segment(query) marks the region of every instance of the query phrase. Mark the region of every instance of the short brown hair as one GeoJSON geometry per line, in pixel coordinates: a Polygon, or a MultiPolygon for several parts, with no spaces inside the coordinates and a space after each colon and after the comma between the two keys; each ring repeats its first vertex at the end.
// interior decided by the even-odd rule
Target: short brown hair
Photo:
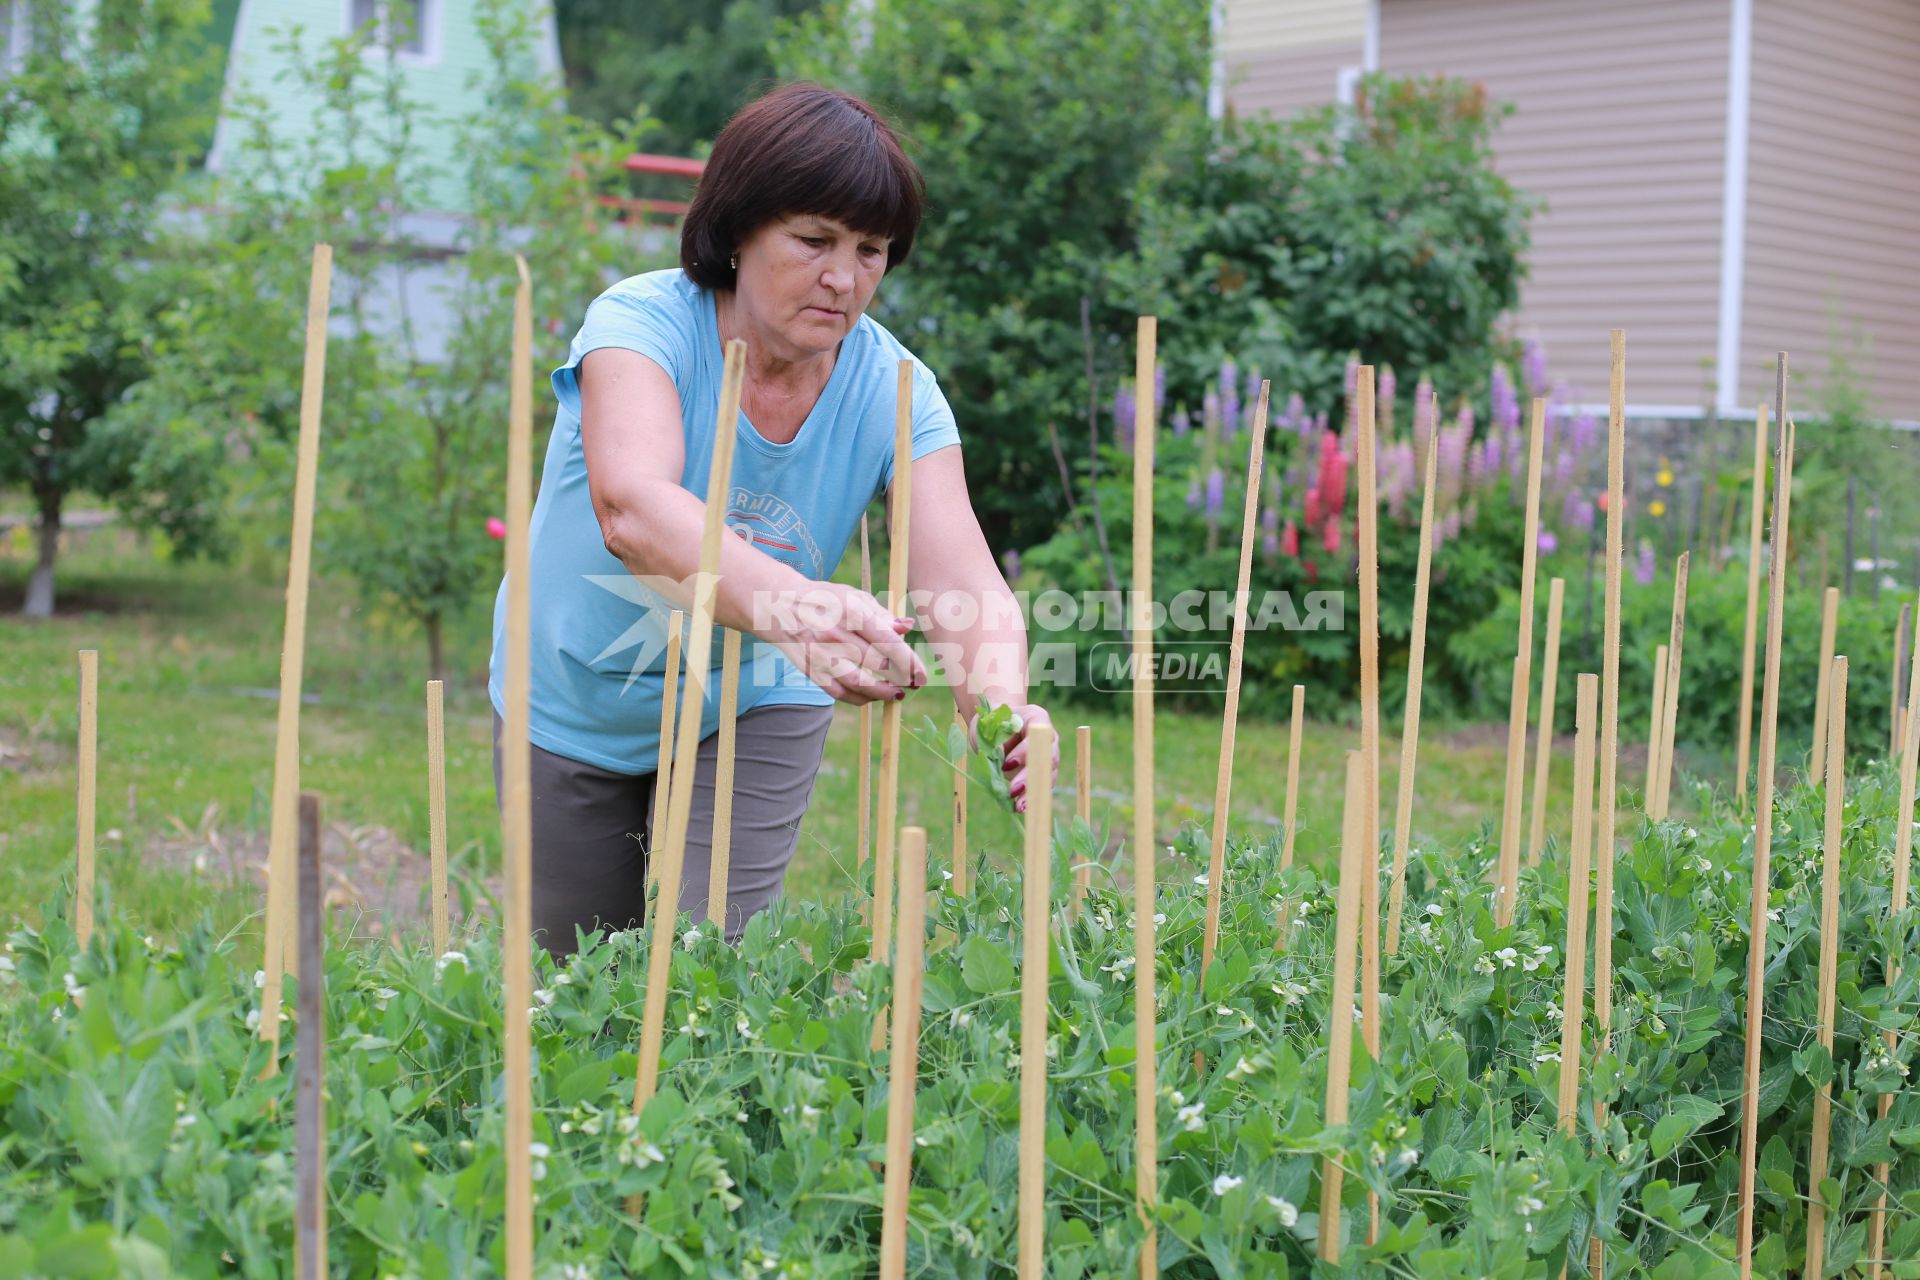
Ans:
{"type": "Polygon", "coordinates": [[[815,214],[835,219],[858,233],[889,236],[888,271],[908,257],[924,207],[924,181],[890,125],[872,106],[850,94],[803,81],[778,88],[749,103],[733,116],[716,140],[681,230],[680,263],[693,282],[708,289],[733,289],[737,275],[729,260],[741,242],[766,223],[790,214],[815,214]]]}

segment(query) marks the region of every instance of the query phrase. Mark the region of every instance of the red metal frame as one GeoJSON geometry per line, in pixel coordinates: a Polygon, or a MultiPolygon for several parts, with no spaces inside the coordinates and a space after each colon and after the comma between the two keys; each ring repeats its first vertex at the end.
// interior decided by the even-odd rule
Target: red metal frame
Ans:
{"type": "MultiPolygon", "coordinates": [[[[697,181],[704,172],[704,161],[691,158],[643,153],[636,153],[625,158],[622,168],[631,173],[680,178],[697,181]]],[[[651,214],[661,216],[670,220],[684,216],[690,206],[685,202],[653,198],[637,198],[627,199],[605,195],[601,200],[602,205],[623,209],[629,218],[651,214]]]]}

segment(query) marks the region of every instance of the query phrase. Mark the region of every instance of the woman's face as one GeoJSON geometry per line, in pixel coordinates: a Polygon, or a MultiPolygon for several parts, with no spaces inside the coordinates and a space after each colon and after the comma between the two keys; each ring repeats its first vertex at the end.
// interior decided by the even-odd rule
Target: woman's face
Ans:
{"type": "Polygon", "coordinates": [[[757,230],[739,245],[735,302],[763,338],[787,349],[770,353],[790,360],[832,351],[862,315],[887,267],[889,240],[886,236],[858,233],[832,218],[811,214],[794,214],[779,218],[757,230]]]}

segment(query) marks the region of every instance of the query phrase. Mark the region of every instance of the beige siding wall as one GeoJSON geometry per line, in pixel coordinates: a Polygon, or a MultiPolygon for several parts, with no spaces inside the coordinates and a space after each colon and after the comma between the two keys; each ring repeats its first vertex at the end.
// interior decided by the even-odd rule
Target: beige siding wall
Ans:
{"type": "Polygon", "coordinates": [[[1730,0],[1382,0],[1381,65],[1388,74],[1437,73],[1482,82],[1493,97],[1515,106],[1496,134],[1496,165],[1518,188],[1548,202],[1534,217],[1531,271],[1513,328],[1543,340],[1555,375],[1571,380],[1581,400],[1606,399],[1609,328],[1626,328],[1628,340],[1627,396],[1634,405],[1701,405],[1711,395],[1708,377],[1716,352],[1730,0]]]}
{"type": "MultiPolygon", "coordinates": [[[[1859,334],[1868,339],[1861,363],[1879,412],[1898,419],[1920,419],[1920,165],[1920,5],[1909,0],[1755,0],[1745,277],[1740,358],[1740,393],[1745,404],[1771,393],[1766,368],[1778,349],[1816,385],[1837,342],[1843,350],[1859,334]]],[[[1813,386],[1796,390],[1798,403],[1811,405],[1813,386]]]]}
{"type": "Polygon", "coordinates": [[[1264,113],[1282,116],[1334,102],[1340,69],[1361,63],[1366,11],[1364,0],[1227,0],[1223,42],[1230,109],[1241,115],[1264,113]]]}

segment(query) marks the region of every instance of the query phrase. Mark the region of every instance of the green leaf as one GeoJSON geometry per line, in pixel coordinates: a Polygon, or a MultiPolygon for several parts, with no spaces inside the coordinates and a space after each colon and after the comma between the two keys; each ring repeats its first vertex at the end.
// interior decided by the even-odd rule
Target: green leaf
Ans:
{"type": "Polygon", "coordinates": [[[962,980],[968,988],[978,994],[995,994],[1007,992],[1015,985],[1016,973],[1011,957],[1003,946],[987,936],[976,934],[967,939],[963,949],[962,980]]]}
{"type": "Polygon", "coordinates": [[[605,1092],[609,1085],[612,1063],[610,1058],[587,1062],[567,1073],[558,1084],[555,1097],[556,1104],[561,1107],[571,1107],[605,1092]]]}

